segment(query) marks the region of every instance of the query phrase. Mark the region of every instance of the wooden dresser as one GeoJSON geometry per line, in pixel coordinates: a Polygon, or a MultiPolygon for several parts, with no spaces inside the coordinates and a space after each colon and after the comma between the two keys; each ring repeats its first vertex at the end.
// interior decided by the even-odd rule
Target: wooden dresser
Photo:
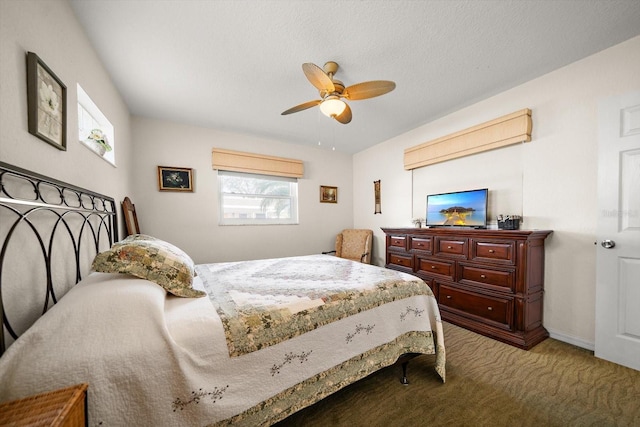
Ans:
{"type": "Polygon", "coordinates": [[[528,350],[549,336],[543,325],[544,262],[544,240],[553,231],[547,230],[489,230],[434,228],[382,228],[386,235],[386,267],[415,275],[423,279],[432,289],[437,299],[443,320],[515,346],[528,350]]]}

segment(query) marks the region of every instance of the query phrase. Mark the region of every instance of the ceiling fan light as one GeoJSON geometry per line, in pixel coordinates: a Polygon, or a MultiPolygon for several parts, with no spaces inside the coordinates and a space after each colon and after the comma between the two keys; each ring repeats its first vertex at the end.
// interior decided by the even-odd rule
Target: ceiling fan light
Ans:
{"type": "Polygon", "coordinates": [[[345,109],[347,105],[337,96],[333,95],[326,98],[320,105],[320,109],[322,113],[329,117],[335,117],[340,115],[345,109]]]}

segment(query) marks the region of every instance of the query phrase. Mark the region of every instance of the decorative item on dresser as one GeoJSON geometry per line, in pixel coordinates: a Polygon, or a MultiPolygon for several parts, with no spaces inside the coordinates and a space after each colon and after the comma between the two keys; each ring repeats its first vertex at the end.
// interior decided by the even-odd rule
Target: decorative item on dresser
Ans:
{"type": "Polygon", "coordinates": [[[543,325],[544,259],[544,239],[553,232],[549,230],[498,230],[435,228],[424,229],[404,228],[382,228],[386,235],[386,267],[413,274],[423,279],[432,289],[438,301],[443,320],[507,343],[528,350],[549,336],[543,325]]]}

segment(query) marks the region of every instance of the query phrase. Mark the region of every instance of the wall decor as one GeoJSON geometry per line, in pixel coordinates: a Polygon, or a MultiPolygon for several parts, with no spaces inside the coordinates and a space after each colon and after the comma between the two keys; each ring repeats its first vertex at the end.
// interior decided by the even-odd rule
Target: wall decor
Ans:
{"type": "Polygon", "coordinates": [[[193,179],[192,181],[193,170],[189,168],[158,166],[158,183],[160,191],[170,191],[193,192],[193,179]]]}
{"type": "Polygon", "coordinates": [[[28,112],[28,131],[32,134],[61,150],[66,150],[66,118],[67,114],[66,93],[66,87],[62,82],[34,52],[27,52],[27,90],[28,112]]]}
{"type": "Polygon", "coordinates": [[[324,186],[320,185],[320,202],[325,203],[337,203],[338,197],[338,188],[330,186],[324,186]]]}
{"type": "Polygon", "coordinates": [[[380,190],[380,180],[376,180],[378,181],[374,181],[374,205],[375,203],[374,214],[376,214],[381,213],[381,209],[380,190]]]}

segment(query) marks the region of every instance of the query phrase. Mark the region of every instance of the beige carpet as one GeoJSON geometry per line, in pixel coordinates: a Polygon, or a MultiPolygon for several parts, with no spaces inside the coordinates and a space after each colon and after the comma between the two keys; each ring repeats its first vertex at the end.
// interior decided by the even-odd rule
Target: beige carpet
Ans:
{"type": "Polygon", "coordinates": [[[447,381],[444,385],[433,370],[434,356],[421,356],[411,361],[408,371],[410,386],[400,385],[401,368],[397,366],[386,368],[299,412],[277,424],[278,427],[301,426],[488,426],[640,426],[640,372],[595,358],[592,352],[552,339],[547,339],[529,351],[524,351],[449,324],[445,324],[445,343],[447,351],[447,381]]]}

